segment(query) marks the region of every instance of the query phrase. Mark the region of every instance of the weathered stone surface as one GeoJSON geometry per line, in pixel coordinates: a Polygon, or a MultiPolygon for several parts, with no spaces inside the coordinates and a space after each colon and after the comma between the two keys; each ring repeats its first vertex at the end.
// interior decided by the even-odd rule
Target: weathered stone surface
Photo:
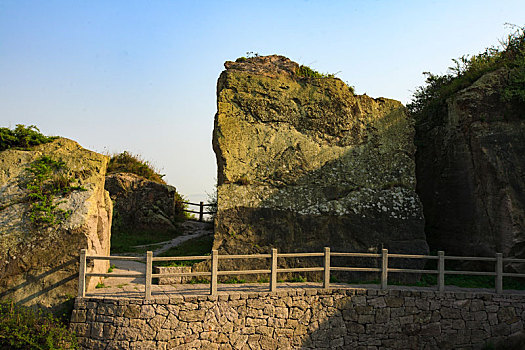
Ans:
{"type": "MultiPolygon", "coordinates": [[[[38,305],[46,307],[55,307],[78,293],[78,258],[80,249],[85,248],[90,255],[108,255],[110,246],[110,231],[112,212],[112,204],[108,194],[104,189],[104,178],[109,157],[84,149],[74,141],[63,138],[59,138],[51,143],[40,145],[28,151],[16,150],[7,150],[0,153],[0,298],[9,298],[26,305],[38,305]],[[77,190],[62,198],[55,198],[55,203],[60,203],[58,208],[71,211],[71,215],[64,222],[52,227],[35,227],[29,218],[30,204],[27,200],[28,165],[43,155],[50,156],[53,160],[65,162],[77,184],[85,188],[83,191],[77,190]]],[[[107,272],[108,261],[97,261],[88,267],[88,272],[107,272]]],[[[88,288],[93,288],[101,278],[88,278],[88,288]]]]}
{"type": "Polygon", "coordinates": [[[525,121],[518,115],[508,112],[500,94],[506,83],[507,72],[503,69],[484,75],[470,86],[458,92],[447,101],[448,107],[439,121],[418,123],[416,139],[418,147],[417,166],[418,192],[423,203],[426,221],[426,232],[429,244],[434,249],[442,249],[449,253],[474,256],[485,255],[493,256],[495,252],[501,252],[506,256],[525,258],[525,180],[525,121]]]}
{"type": "Polygon", "coordinates": [[[296,75],[298,65],[282,56],[253,57],[243,62],[228,62],[218,81],[218,111],[216,115],[213,142],[218,164],[218,204],[214,248],[225,254],[267,252],[271,246],[283,251],[320,251],[325,245],[339,251],[375,251],[384,247],[394,252],[426,253],[428,249],[423,230],[424,223],[421,205],[415,191],[415,172],[413,136],[413,125],[400,102],[388,99],[354,95],[346,84],[335,78],[304,78],[296,75]]]}
{"type": "MultiPolygon", "coordinates": [[[[166,267],[154,266],[154,273],[166,274],[175,273],[192,273],[192,266],[186,266],[166,267]]],[[[177,276],[173,277],[158,277],[158,284],[161,285],[174,284],[178,284],[185,283],[191,280],[191,277],[187,276],[177,276]]]]}
{"type": "Polygon", "coordinates": [[[113,229],[119,231],[124,231],[171,232],[176,233],[176,223],[181,220],[183,213],[182,200],[175,187],[169,185],[158,183],[130,173],[113,173],[106,176],[105,186],[111,197],[114,202],[114,216],[113,229]]]}
{"type": "Polygon", "coordinates": [[[127,322],[117,321],[119,312],[119,305],[109,298],[99,299],[95,308],[89,308],[90,302],[76,302],[70,329],[76,331],[84,348],[127,349],[126,342],[132,342],[134,348],[155,349],[162,348],[203,349],[269,349],[292,348],[310,349],[327,348],[363,349],[481,349],[489,343],[495,344],[497,348],[517,344],[511,348],[521,349],[524,337],[525,296],[521,294],[506,295],[504,299],[489,293],[471,293],[467,300],[464,293],[426,291],[419,293],[408,290],[390,290],[381,292],[386,302],[381,301],[376,290],[359,290],[360,296],[353,295],[354,289],[333,289],[316,293],[298,293],[294,288],[273,293],[262,292],[250,293],[240,292],[240,298],[229,299],[230,294],[220,294],[224,300],[219,302],[216,296],[202,296],[173,299],[169,305],[157,305],[157,297],[150,301],[129,298],[130,305],[143,313],[130,313],[126,318],[127,322]],[[493,322],[485,318],[478,321],[472,321],[480,311],[470,309],[463,304],[465,300],[500,309],[493,322]],[[436,304],[436,300],[451,306],[439,321],[426,316],[429,304],[436,304]],[[309,318],[299,317],[299,311],[309,318]],[[386,300],[395,301],[389,306],[386,300]]]}

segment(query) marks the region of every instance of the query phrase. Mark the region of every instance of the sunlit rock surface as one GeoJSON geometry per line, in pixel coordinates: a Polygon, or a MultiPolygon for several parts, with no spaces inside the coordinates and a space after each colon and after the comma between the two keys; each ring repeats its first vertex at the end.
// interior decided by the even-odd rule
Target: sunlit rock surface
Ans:
{"type": "MultiPolygon", "coordinates": [[[[73,141],[63,138],[59,138],[51,143],[40,145],[28,151],[18,150],[7,150],[0,152],[0,299],[11,299],[24,305],[37,305],[45,307],[57,307],[65,301],[77,295],[79,249],[86,248],[89,255],[109,255],[112,206],[108,193],[104,189],[104,183],[108,157],[85,149],[73,141]],[[76,185],[82,186],[85,190],[77,190],[64,197],[57,196],[54,202],[62,210],[71,211],[71,215],[62,223],[48,227],[36,227],[29,218],[30,214],[27,185],[29,173],[26,168],[44,154],[56,161],[64,161],[76,185]]],[[[107,272],[108,261],[97,261],[89,265],[88,272],[107,272]]],[[[88,278],[88,288],[92,290],[101,278],[88,278]]]]}
{"type": "Polygon", "coordinates": [[[283,252],[320,251],[327,245],[334,251],[379,251],[383,246],[393,252],[427,253],[422,207],[415,190],[414,133],[413,124],[401,102],[384,98],[374,99],[365,95],[354,95],[351,88],[337,78],[309,78],[296,75],[299,65],[282,56],[252,57],[239,62],[227,62],[218,82],[217,92],[218,108],[213,135],[213,144],[218,166],[218,207],[214,246],[221,253],[245,253],[268,252],[273,246],[283,252]]]}

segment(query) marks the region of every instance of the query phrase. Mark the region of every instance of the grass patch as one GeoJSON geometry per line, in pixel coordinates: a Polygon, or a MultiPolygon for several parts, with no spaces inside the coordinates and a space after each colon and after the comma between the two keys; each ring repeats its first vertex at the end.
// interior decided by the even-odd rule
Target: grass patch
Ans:
{"type": "Polygon", "coordinates": [[[112,156],[111,157],[107,170],[107,174],[123,172],[132,173],[153,181],[164,184],[166,183],[162,178],[166,175],[160,174],[150,162],[145,160],[139,155],[135,155],[127,151],[123,152],[112,156]]]}
{"type": "Polygon", "coordinates": [[[233,277],[221,283],[228,284],[239,284],[246,283],[248,282],[244,279],[238,279],[237,277],[233,277]]]}
{"type": "Polygon", "coordinates": [[[6,301],[0,301],[0,349],[41,349],[45,350],[50,349],[77,349],[79,348],[75,334],[68,330],[67,325],[52,315],[41,310],[36,310],[16,305],[12,302],[6,301]]]}
{"type": "Polygon", "coordinates": [[[131,231],[127,232],[114,232],[111,236],[111,253],[144,253],[149,250],[152,250],[152,247],[134,247],[141,245],[151,245],[170,240],[180,235],[181,231],[170,232],[140,231],[131,231]]]}
{"type": "Polygon", "coordinates": [[[114,264],[111,264],[109,268],[108,269],[108,273],[112,273],[116,267],[114,264]]]}
{"type": "Polygon", "coordinates": [[[15,128],[11,130],[11,129],[4,127],[0,128],[0,151],[8,149],[19,149],[26,150],[33,146],[48,143],[56,139],[58,137],[51,137],[43,135],[35,125],[25,126],[21,124],[17,124],[15,128]]]}
{"type": "MultiPolygon", "coordinates": [[[[195,256],[210,255],[213,243],[213,235],[209,235],[191,239],[184,242],[176,247],[174,247],[159,255],[160,256],[195,256]]],[[[200,261],[192,260],[183,261],[163,262],[155,263],[155,265],[160,266],[190,266],[200,261]]]]}
{"type": "Polygon", "coordinates": [[[94,287],[98,289],[105,288],[106,288],[105,284],[100,282],[94,287]]]}

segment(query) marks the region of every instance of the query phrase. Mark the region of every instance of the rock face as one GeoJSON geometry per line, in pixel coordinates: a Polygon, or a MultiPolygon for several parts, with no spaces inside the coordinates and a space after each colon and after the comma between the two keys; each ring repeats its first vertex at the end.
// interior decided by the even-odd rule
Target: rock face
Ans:
{"type": "Polygon", "coordinates": [[[354,95],[353,90],[337,78],[309,78],[299,76],[297,64],[282,56],[253,57],[241,62],[227,62],[218,82],[218,107],[213,135],[213,144],[218,166],[218,210],[216,222],[214,248],[225,254],[267,252],[272,246],[282,252],[321,251],[324,246],[330,246],[333,251],[376,251],[384,247],[396,252],[426,253],[428,249],[424,232],[424,221],[420,202],[415,192],[415,172],[413,136],[413,125],[401,103],[390,99],[354,95]]]}
{"type": "Polygon", "coordinates": [[[492,255],[496,252],[502,252],[504,256],[525,257],[525,122],[517,113],[509,113],[499,95],[506,83],[507,72],[503,69],[483,76],[469,87],[457,93],[447,101],[448,110],[441,120],[431,127],[422,123],[417,125],[417,142],[418,146],[417,161],[418,192],[424,205],[427,238],[431,247],[455,254],[468,255],[492,255]]]}
{"type": "Polygon", "coordinates": [[[176,232],[176,224],[181,218],[183,214],[182,199],[173,186],[162,184],[148,180],[134,174],[128,173],[107,174],[106,179],[105,186],[111,197],[114,202],[114,216],[113,229],[122,232],[129,230],[137,231],[160,232],[176,232]]]}
{"type": "MultiPolygon", "coordinates": [[[[112,204],[108,194],[104,189],[104,178],[109,157],[82,148],[75,142],[64,138],[60,138],[50,143],[37,146],[30,151],[10,150],[0,152],[0,299],[8,298],[26,305],[38,305],[44,307],[57,307],[67,299],[77,295],[78,277],[78,258],[80,249],[86,248],[89,255],[108,255],[110,247],[110,232],[112,212],[112,204]],[[29,173],[27,168],[44,154],[57,161],[63,161],[78,185],[82,186],[84,190],[76,190],[63,198],[54,198],[60,209],[71,212],[70,216],[61,223],[51,226],[37,226],[29,219],[30,213],[27,185],[29,173]]],[[[97,261],[88,265],[88,272],[107,272],[108,262],[97,261]]],[[[101,278],[88,278],[88,289],[94,288],[101,278]]]]}

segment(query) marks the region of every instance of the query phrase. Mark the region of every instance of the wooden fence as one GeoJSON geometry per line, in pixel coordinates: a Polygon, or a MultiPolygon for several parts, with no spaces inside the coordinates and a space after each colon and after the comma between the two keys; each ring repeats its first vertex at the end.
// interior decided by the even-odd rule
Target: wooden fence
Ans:
{"type": "Polygon", "coordinates": [[[495,293],[503,293],[503,277],[525,277],[525,274],[517,273],[503,273],[503,266],[504,262],[513,263],[525,263],[525,259],[503,258],[502,253],[496,253],[495,257],[477,257],[445,256],[444,251],[439,251],[437,256],[431,255],[389,254],[387,249],[382,249],[382,253],[357,253],[331,252],[329,247],[325,247],[323,252],[303,253],[278,253],[276,249],[272,249],[270,254],[230,255],[219,255],[217,250],[212,250],[211,256],[201,256],[154,257],[151,251],[147,252],[145,257],[101,256],[87,255],[85,249],[81,250],[80,257],[79,280],[79,297],[85,297],[85,276],[102,277],[136,277],[145,278],[145,299],[151,299],[151,292],[152,278],[185,276],[194,277],[210,277],[210,295],[217,295],[217,276],[251,274],[270,274],[269,289],[272,293],[277,287],[277,274],[293,272],[323,272],[323,288],[330,288],[330,271],[373,272],[381,273],[381,289],[386,290],[388,286],[388,273],[396,273],[437,274],[437,290],[441,292],[445,289],[445,275],[474,275],[495,276],[495,293]],[[86,264],[88,260],[122,260],[145,261],[145,273],[116,274],[112,273],[86,273],[86,264]],[[211,260],[211,269],[207,272],[166,273],[152,274],[153,262],[166,261],[182,261],[184,260],[211,260]],[[218,271],[218,263],[219,259],[269,259],[268,269],[223,271],[218,271]],[[445,270],[445,260],[488,262],[494,263],[494,271],[467,271],[445,270]],[[389,268],[389,258],[437,260],[437,269],[419,269],[389,268]],[[305,257],[323,257],[323,266],[318,267],[278,268],[278,258],[302,258],[305,257]],[[380,267],[365,267],[331,266],[331,257],[347,257],[380,259],[380,267]]]}
{"type": "Polygon", "coordinates": [[[184,212],[199,214],[199,219],[197,220],[203,222],[203,218],[204,214],[210,214],[214,213],[209,211],[205,213],[204,211],[204,207],[209,206],[213,206],[213,204],[205,204],[202,201],[198,203],[200,204],[189,202],[182,202],[185,204],[195,206],[199,206],[199,211],[196,211],[187,209],[183,209],[184,212]]]}

